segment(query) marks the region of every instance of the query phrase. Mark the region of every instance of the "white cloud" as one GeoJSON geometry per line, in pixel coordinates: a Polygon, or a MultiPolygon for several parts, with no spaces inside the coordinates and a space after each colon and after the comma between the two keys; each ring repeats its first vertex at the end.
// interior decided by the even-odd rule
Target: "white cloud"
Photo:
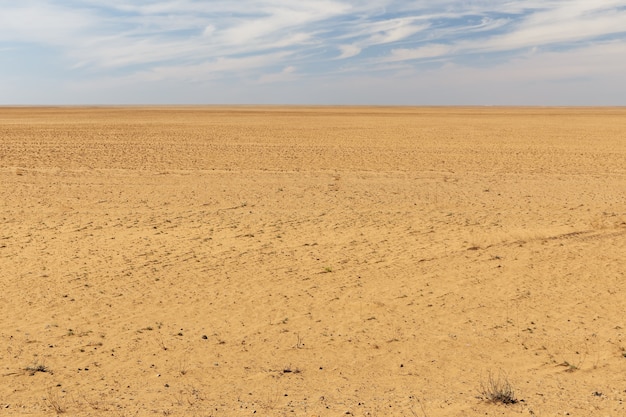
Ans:
{"type": "MultiPolygon", "coordinates": [[[[460,64],[451,64],[427,70],[421,70],[409,67],[380,76],[372,72],[323,74],[306,77],[296,71],[282,75],[285,68],[262,75],[266,79],[239,79],[232,85],[218,78],[211,82],[188,84],[183,76],[166,85],[161,79],[148,83],[139,75],[125,80],[113,79],[73,82],[71,86],[59,90],[47,103],[72,103],[71,97],[80,97],[84,103],[181,103],[252,104],[257,103],[280,104],[343,104],[448,105],[454,104],[493,105],[624,105],[626,86],[622,81],[626,68],[626,41],[616,41],[563,52],[538,52],[488,67],[475,68],[460,64]]],[[[3,90],[8,94],[12,93],[11,88],[3,90]]]]}
{"type": "MultiPolygon", "coordinates": [[[[536,0],[496,2],[489,0],[413,0],[383,0],[376,2],[365,0],[210,0],[106,0],[22,0],[13,2],[0,0],[0,50],[11,59],[25,56],[33,44],[33,51],[44,50],[68,69],[67,80],[78,75],[94,81],[106,79],[113,85],[131,80],[136,83],[197,81],[206,83],[219,78],[264,83],[300,80],[304,82],[358,74],[382,74],[386,77],[425,72],[423,61],[441,67],[451,63],[469,68],[467,57],[480,56],[483,68],[512,72],[520,63],[533,62],[538,66],[532,74],[558,77],[558,72],[563,69],[555,59],[567,57],[571,72],[597,74],[603,66],[619,59],[611,54],[622,53],[621,40],[626,39],[626,0],[536,0]],[[584,59],[591,56],[596,57],[588,63],[584,59]]],[[[41,69],[31,68],[29,72],[45,79],[44,64],[41,69]]],[[[0,78],[9,74],[0,65],[0,78]]],[[[24,76],[24,85],[34,84],[24,76]]],[[[24,59],[25,64],[42,61],[24,59]]],[[[450,64],[445,73],[452,74],[450,64]]]]}
{"type": "Polygon", "coordinates": [[[338,45],[338,49],[342,52],[338,58],[339,59],[349,58],[358,55],[362,50],[359,46],[355,45],[338,45]]]}
{"type": "Polygon", "coordinates": [[[559,9],[535,15],[524,21],[514,30],[502,35],[493,37],[483,42],[481,46],[475,49],[488,50],[509,50],[532,46],[574,42],[613,34],[626,33],[626,10],[616,11],[605,14],[592,14],[574,13],[570,10],[559,9]]]}
{"type": "Polygon", "coordinates": [[[383,44],[395,42],[402,40],[418,32],[423,31],[429,27],[429,24],[413,25],[414,18],[408,19],[396,19],[380,22],[369,26],[369,30],[373,32],[366,43],[372,45],[379,44],[383,44]]]}
{"type": "MultiPolygon", "coordinates": [[[[526,48],[536,48],[542,46],[562,45],[571,48],[573,43],[582,41],[589,42],[599,37],[626,33],[626,10],[611,8],[617,5],[626,6],[626,1],[610,0],[594,3],[580,0],[568,2],[555,1],[546,3],[537,11],[528,13],[513,22],[512,18],[496,19],[483,18],[480,24],[446,28],[442,30],[443,34],[438,37],[445,39],[446,35],[465,33],[485,32],[506,27],[507,31],[495,35],[473,36],[471,40],[462,39],[453,41],[447,46],[429,44],[415,48],[392,49],[383,62],[423,59],[438,57],[493,52],[515,51],[526,48]]],[[[526,6],[533,7],[530,2],[526,6]]],[[[519,14],[524,10],[516,10],[519,14]]]]}
{"type": "Polygon", "coordinates": [[[491,79],[508,79],[518,81],[554,81],[581,78],[601,78],[607,76],[620,76],[626,73],[626,41],[612,41],[561,52],[543,52],[539,51],[525,56],[520,56],[491,69],[491,79]]]}
{"type": "Polygon", "coordinates": [[[452,53],[455,49],[449,45],[437,44],[430,44],[422,47],[411,49],[393,49],[389,57],[385,58],[382,62],[392,62],[410,60],[440,57],[452,53]]]}
{"type": "Polygon", "coordinates": [[[265,84],[282,82],[291,81],[297,78],[296,75],[297,68],[294,66],[288,66],[284,68],[280,72],[276,73],[265,74],[260,77],[257,83],[260,84],[265,84]]]}
{"type": "Polygon", "coordinates": [[[213,60],[194,65],[175,65],[159,66],[132,76],[136,81],[146,80],[153,81],[170,80],[174,79],[200,81],[214,79],[223,76],[231,77],[244,75],[247,71],[270,66],[285,59],[289,54],[285,52],[278,52],[280,53],[266,54],[236,58],[224,57],[219,57],[213,60]]]}
{"type": "Polygon", "coordinates": [[[80,41],[76,38],[77,34],[89,31],[92,27],[97,25],[97,17],[93,16],[90,12],[73,10],[44,3],[25,1],[15,3],[9,6],[0,6],[0,42],[29,42],[60,46],[74,46],[80,41]]]}
{"type": "Polygon", "coordinates": [[[203,33],[204,36],[208,36],[212,35],[215,31],[216,29],[214,25],[210,24],[209,24],[207,25],[206,25],[204,30],[203,33]]]}
{"type": "MultiPolygon", "coordinates": [[[[352,0],[303,0],[296,2],[281,0],[244,0],[235,3],[227,1],[167,0],[133,3],[120,0],[88,0],[81,3],[58,1],[54,7],[44,0],[24,0],[4,7],[0,16],[0,41],[31,42],[59,45],[80,66],[111,68],[179,60],[194,62],[237,54],[255,53],[278,48],[322,48],[326,45],[340,49],[342,59],[362,56],[369,47],[396,43],[435,42],[454,45],[457,52],[500,51],[549,44],[578,41],[625,31],[626,12],[624,0],[607,0],[592,2],[585,0],[556,0],[495,3],[483,0],[468,2],[449,0],[434,3],[425,1],[407,2],[390,0],[376,3],[352,0]],[[489,32],[507,27],[506,32],[494,35],[489,32]],[[494,14],[511,14],[504,18],[492,18],[494,14]],[[475,34],[472,40],[462,40],[469,33],[475,34]],[[390,14],[400,14],[399,18],[385,18],[390,14]],[[486,33],[476,39],[476,33],[486,33]]],[[[390,54],[407,54],[405,50],[420,51],[420,46],[398,48],[391,46],[390,54]]],[[[413,59],[419,59],[419,53],[415,51],[413,59]]]]}

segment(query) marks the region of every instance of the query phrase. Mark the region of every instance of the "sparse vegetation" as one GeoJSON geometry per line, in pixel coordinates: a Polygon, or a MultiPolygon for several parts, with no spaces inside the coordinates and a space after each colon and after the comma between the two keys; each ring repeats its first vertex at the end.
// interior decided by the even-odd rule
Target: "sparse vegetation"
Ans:
{"type": "Polygon", "coordinates": [[[181,358],[179,362],[178,368],[178,372],[180,376],[183,376],[187,374],[189,370],[189,365],[187,357],[186,356],[182,358],[181,358]]]}
{"type": "Polygon", "coordinates": [[[168,348],[164,341],[162,337],[159,337],[157,341],[158,343],[158,344],[162,350],[167,351],[168,349],[168,348]]]}
{"type": "Polygon", "coordinates": [[[35,375],[34,374],[39,372],[44,373],[51,373],[50,369],[46,367],[43,363],[34,363],[33,365],[27,366],[24,370],[30,373],[31,376],[35,375]]]}
{"type": "Polygon", "coordinates": [[[303,341],[299,333],[296,333],[297,341],[294,347],[297,349],[301,349],[305,346],[304,345],[303,341]]]}
{"type": "Polygon", "coordinates": [[[481,394],[483,399],[490,402],[508,405],[509,404],[514,404],[518,402],[513,388],[507,376],[501,373],[495,378],[490,372],[486,382],[481,383],[481,394]]]}
{"type": "Polygon", "coordinates": [[[565,361],[561,363],[558,365],[566,368],[565,371],[568,372],[573,372],[579,369],[580,368],[576,365],[567,361],[565,361]]]}
{"type": "Polygon", "coordinates": [[[47,391],[47,396],[45,399],[46,404],[58,415],[66,412],[67,408],[63,400],[59,397],[58,393],[49,388],[47,391]]]}
{"type": "Polygon", "coordinates": [[[32,413],[46,416],[225,415],[381,416],[506,415],[618,415],[626,360],[622,265],[626,214],[622,191],[626,185],[624,109],[402,108],[138,108],[0,108],[2,209],[0,217],[0,276],[7,311],[0,327],[3,389],[0,393],[0,416],[32,413]],[[11,166],[24,166],[24,176],[12,175],[11,166]]]}

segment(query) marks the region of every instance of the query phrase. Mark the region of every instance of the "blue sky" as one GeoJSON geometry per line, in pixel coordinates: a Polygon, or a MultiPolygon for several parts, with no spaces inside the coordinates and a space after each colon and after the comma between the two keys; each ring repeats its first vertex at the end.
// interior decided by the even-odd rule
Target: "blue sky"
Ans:
{"type": "Polygon", "coordinates": [[[466,0],[409,1],[389,0],[123,0],[0,0],[0,104],[351,104],[444,105],[626,105],[626,0],[514,0],[506,1],[466,0]]]}

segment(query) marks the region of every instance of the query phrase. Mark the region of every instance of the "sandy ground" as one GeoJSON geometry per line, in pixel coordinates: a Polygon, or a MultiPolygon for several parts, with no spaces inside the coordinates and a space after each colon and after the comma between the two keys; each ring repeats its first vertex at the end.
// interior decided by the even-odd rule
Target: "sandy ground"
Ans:
{"type": "Polygon", "coordinates": [[[626,407],[626,109],[490,108],[0,108],[0,415],[154,416],[516,416],[625,416],[626,407]],[[518,403],[506,405],[486,401],[489,379],[510,383],[518,403]]]}

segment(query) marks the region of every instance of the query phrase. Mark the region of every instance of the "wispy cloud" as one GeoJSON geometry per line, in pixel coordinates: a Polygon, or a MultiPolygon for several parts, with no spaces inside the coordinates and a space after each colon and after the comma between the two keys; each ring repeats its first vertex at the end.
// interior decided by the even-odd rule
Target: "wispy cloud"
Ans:
{"type": "Polygon", "coordinates": [[[414,17],[407,18],[400,18],[380,21],[378,22],[367,22],[361,30],[360,34],[367,33],[370,35],[363,41],[367,45],[374,45],[394,43],[405,39],[419,32],[426,30],[430,24],[415,24],[416,18],[414,17]]]}
{"type": "MultiPolygon", "coordinates": [[[[470,67],[479,58],[482,65],[494,68],[528,57],[533,49],[555,69],[559,63],[550,61],[550,54],[571,51],[570,57],[582,56],[592,50],[607,54],[626,38],[626,0],[539,0],[495,2],[488,0],[461,1],[455,0],[427,1],[383,0],[379,2],[360,0],[243,0],[236,2],[221,0],[146,0],[131,2],[120,0],[61,0],[53,2],[42,0],[22,0],[18,2],[0,1],[0,54],[20,57],[46,49],[73,77],[142,82],[190,81],[197,82],[237,78],[254,83],[273,83],[327,79],[351,74],[398,75],[430,70],[434,64],[446,69],[456,66],[470,67]]],[[[598,74],[602,69],[599,63],[581,62],[579,67],[598,74]]],[[[548,65],[543,73],[549,76],[548,65]]]]}
{"type": "Polygon", "coordinates": [[[391,62],[409,60],[413,60],[445,56],[453,52],[454,48],[448,45],[438,44],[429,44],[424,46],[412,49],[393,49],[388,57],[382,61],[391,62]]]}
{"type": "Polygon", "coordinates": [[[292,81],[297,78],[297,68],[294,66],[287,66],[277,73],[264,74],[259,78],[258,83],[262,84],[266,84],[279,82],[292,81]]]}
{"type": "Polygon", "coordinates": [[[289,53],[287,52],[277,52],[270,54],[253,55],[242,57],[219,57],[213,60],[199,64],[185,65],[165,65],[152,68],[134,74],[133,77],[136,81],[146,80],[151,81],[159,81],[169,79],[174,79],[195,81],[199,81],[205,79],[213,79],[217,77],[233,77],[245,75],[247,71],[252,71],[259,68],[263,68],[275,66],[276,62],[282,62],[289,53]]]}
{"type": "Polygon", "coordinates": [[[337,58],[340,59],[349,58],[358,55],[362,50],[362,48],[356,45],[338,45],[339,50],[341,51],[341,55],[337,58]]]}
{"type": "Polygon", "coordinates": [[[88,10],[75,10],[70,8],[51,5],[46,2],[27,1],[5,3],[0,6],[0,42],[29,42],[61,46],[70,48],[77,44],[76,34],[89,32],[93,27],[98,25],[98,18],[88,10]]]}
{"type": "Polygon", "coordinates": [[[534,46],[566,45],[583,40],[592,40],[604,36],[626,33],[626,9],[609,10],[605,9],[580,8],[576,14],[575,10],[565,9],[552,10],[535,14],[524,19],[509,32],[501,35],[488,38],[479,49],[496,51],[517,49],[534,46]]]}

